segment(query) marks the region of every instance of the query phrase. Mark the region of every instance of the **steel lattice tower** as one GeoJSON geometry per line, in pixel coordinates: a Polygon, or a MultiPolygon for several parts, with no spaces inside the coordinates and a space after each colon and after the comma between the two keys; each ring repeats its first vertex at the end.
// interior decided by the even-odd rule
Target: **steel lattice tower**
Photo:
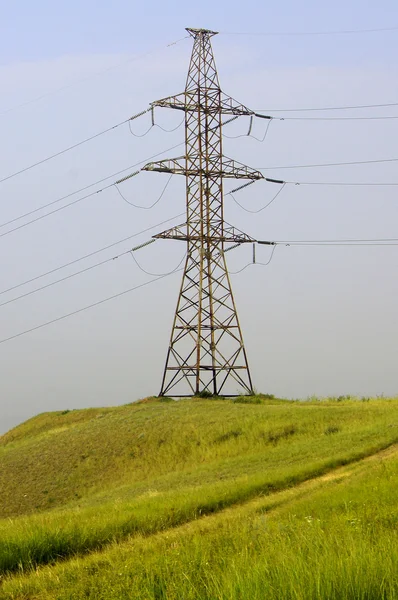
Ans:
{"type": "Polygon", "coordinates": [[[217,32],[201,29],[187,29],[194,41],[185,92],[152,103],[152,107],[166,107],[185,111],[185,156],[146,164],[144,170],[186,175],[186,222],[153,237],[186,241],[187,254],[161,388],[160,395],[187,396],[207,392],[217,395],[251,394],[253,389],[249,367],[225,259],[226,244],[231,243],[235,245],[254,241],[249,236],[224,222],[223,189],[223,178],[256,180],[264,178],[261,173],[225,157],[222,150],[222,115],[253,115],[253,112],[224,94],[220,87],[210,39],[217,32]]]}

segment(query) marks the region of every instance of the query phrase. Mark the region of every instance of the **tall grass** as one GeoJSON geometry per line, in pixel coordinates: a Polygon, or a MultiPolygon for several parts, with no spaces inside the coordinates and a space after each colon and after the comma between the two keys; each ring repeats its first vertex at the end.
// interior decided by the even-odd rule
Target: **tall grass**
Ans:
{"type": "MultiPolygon", "coordinates": [[[[25,570],[63,558],[99,549],[115,541],[121,541],[130,536],[148,535],[168,529],[249,500],[259,495],[266,495],[325,473],[338,466],[358,460],[394,443],[398,438],[396,430],[385,425],[391,421],[392,413],[377,403],[336,405],[336,414],[328,406],[280,405],[275,413],[263,406],[240,406],[236,414],[227,415],[223,408],[236,408],[232,403],[218,403],[220,411],[226,417],[224,422],[206,426],[202,420],[203,431],[195,436],[189,426],[188,433],[180,428],[176,433],[181,438],[179,444],[169,443],[169,450],[172,455],[163,467],[165,474],[121,487],[105,490],[95,495],[90,494],[65,508],[58,508],[39,514],[0,521],[0,572],[25,570]],[[208,438],[206,446],[200,450],[203,461],[192,467],[192,456],[198,457],[198,440],[208,438]],[[190,458],[185,463],[179,453],[188,447],[188,440],[191,445],[190,458]],[[329,429],[339,422],[339,429],[331,434],[329,429]]],[[[165,428],[157,430],[148,446],[149,455],[165,445],[157,443],[166,433],[165,428]]],[[[208,415],[209,404],[195,405],[196,414],[204,419],[204,407],[208,415]]],[[[172,406],[170,414],[174,417],[176,408],[172,406]]],[[[159,460],[164,456],[159,450],[159,460]]]]}
{"type": "Polygon", "coordinates": [[[160,600],[247,600],[320,600],[394,600],[398,593],[398,521],[396,507],[396,491],[398,484],[398,460],[396,454],[389,459],[373,460],[344,469],[336,479],[315,482],[304,489],[288,490],[235,509],[147,538],[142,536],[88,557],[75,559],[53,567],[46,567],[29,576],[18,576],[6,580],[0,590],[0,600],[20,600],[30,598],[37,600],[76,600],[84,598],[94,600],[160,600]]]}

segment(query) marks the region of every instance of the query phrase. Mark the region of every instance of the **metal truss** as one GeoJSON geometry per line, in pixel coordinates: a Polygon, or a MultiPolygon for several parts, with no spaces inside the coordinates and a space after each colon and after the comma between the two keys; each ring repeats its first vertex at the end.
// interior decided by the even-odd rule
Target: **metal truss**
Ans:
{"type": "Polygon", "coordinates": [[[186,177],[187,221],[153,237],[178,240],[187,242],[187,256],[172,329],[160,394],[162,396],[184,396],[197,395],[204,392],[219,395],[251,394],[253,389],[249,367],[225,258],[226,245],[253,242],[253,238],[224,222],[223,191],[223,178],[257,180],[264,178],[261,173],[224,156],[222,150],[222,115],[254,115],[255,113],[221,92],[210,39],[217,32],[201,29],[187,29],[193,39],[193,49],[184,93],[151,103],[152,105],[185,111],[185,156],[146,164],[143,170],[180,174],[186,177]]]}

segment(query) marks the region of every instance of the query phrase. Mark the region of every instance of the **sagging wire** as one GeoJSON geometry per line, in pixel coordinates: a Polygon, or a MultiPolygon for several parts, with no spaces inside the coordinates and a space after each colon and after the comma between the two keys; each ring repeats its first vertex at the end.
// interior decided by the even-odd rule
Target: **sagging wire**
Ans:
{"type": "Polygon", "coordinates": [[[138,134],[134,133],[131,126],[131,122],[129,120],[129,124],[128,122],[130,132],[134,137],[141,138],[146,136],[150,131],[153,127],[153,125],[152,125],[142,134],[138,134]]]}
{"type": "Polygon", "coordinates": [[[136,264],[141,271],[146,274],[150,276],[157,277],[164,277],[168,275],[170,275],[180,270],[180,268],[185,259],[186,259],[187,253],[185,252],[182,258],[174,269],[166,273],[157,274],[149,272],[142,267],[137,260],[134,255],[134,251],[137,250],[151,243],[151,241],[148,241],[148,242],[136,248],[135,250],[133,248],[130,252],[130,254],[136,264]]]}
{"type": "MultiPolygon", "coordinates": [[[[235,197],[233,192],[228,192],[230,193],[226,195],[231,195],[231,196],[236,204],[245,211],[252,214],[256,214],[261,212],[270,206],[277,198],[281,193],[286,185],[286,182],[279,181],[275,180],[272,181],[272,182],[281,184],[281,187],[271,200],[264,206],[257,210],[252,210],[247,208],[238,202],[235,197]]],[[[269,181],[269,179],[266,180],[269,181]]]]}
{"type": "Polygon", "coordinates": [[[165,132],[170,133],[175,131],[180,128],[183,124],[185,120],[185,116],[180,123],[175,127],[171,129],[167,129],[163,127],[158,124],[153,125],[165,132]]]}
{"type": "Polygon", "coordinates": [[[257,136],[251,135],[250,137],[260,142],[260,143],[264,142],[266,138],[271,124],[274,119],[275,118],[272,118],[268,121],[267,126],[264,135],[262,139],[255,137],[257,136]]]}
{"type": "Polygon", "coordinates": [[[248,263],[243,267],[237,271],[229,271],[230,274],[234,275],[238,274],[242,272],[250,266],[255,265],[264,266],[268,266],[271,262],[274,256],[275,251],[277,246],[277,244],[272,244],[273,246],[269,260],[265,263],[259,262],[256,261],[255,252],[255,244],[253,244],[253,258],[252,262],[248,263]]]}
{"type": "MultiPolygon", "coordinates": [[[[170,133],[175,131],[181,127],[185,120],[185,116],[182,120],[177,126],[171,129],[167,129],[161,126],[155,122],[155,108],[153,106],[137,116],[140,116],[146,112],[151,112],[151,124],[149,128],[142,134],[136,134],[132,129],[130,121],[133,119],[129,119],[129,125],[130,133],[135,137],[141,138],[146,136],[151,130],[151,129],[156,127],[160,129],[165,132],[170,133]]],[[[137,117],[132,117],[135,118],[137,117]]]]}
{"type": "Polygon", "coordinates": [[[132,121],[145,114],[151,111],[151,107],[134,115],[128,120],[128,123],[131,134],[135,136],[136,137],[144,137],[148,133],[151,128],[148,129],[145,133],[141,135],[135,134],[132,130],[131,125],[131,121],[132,121]]]}
{"type": "MultiPolygon", "coordinates": [[[[236,139],[244,137],[249,137],[261,143],[264,142],[267,136],[271,123],[275,119],[275,117],[267,117],[268,121],[265,132],[263,138],[259,138],[252,134],[253,118],[255,116],[259,116],[257,115],[251,115],[250,118],[250,122],[248,132],[245,134],[241,134],[234,136],[229,136],[225,134],[224,135],[226,138],[231,139],[236,139]]],[[[276,118],[277,120],[283,120],[281,119],[280,119],[276,118]]]]}
{"type": "Polygon", "coordinates": [[[123,182],[127,179],[131,177],[140,173],[142,171],[138,171],[133,174],[119,181],[114,184],[116,189],[121,197],[126,203],[135,208],[146,210],[149,210],[159,203],[163,196],[172,178],[173,174],[170,175],[158,199],[154,203],[149,206],[136,205],[127,199],[119,189],[118,184],[123,182]]]}

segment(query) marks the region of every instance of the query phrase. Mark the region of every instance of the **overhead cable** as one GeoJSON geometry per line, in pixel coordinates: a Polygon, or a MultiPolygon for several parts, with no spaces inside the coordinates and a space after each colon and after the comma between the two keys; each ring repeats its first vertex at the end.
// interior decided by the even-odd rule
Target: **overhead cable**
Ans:
{"type": "MultiPolygon", "coordinates": [[[[115,187],[122,199],[128,204],[133,207],[138,209],[149,210],[159,203],[163,196],[172,178],[173,174],[171,174],[166,183],[160,195],[157,200],[150,205],[148,206],[136,205],[138,204],[133,203],[126,198],[118,187],[119,183],[124,182],[126,178],[123,179],[117,182],[116,181],[115,187]]],[[[138,171],[137,174],[139,173],[138,171]]]]}
{"type": "Polygon", "coordinates": [[[238,202],[234,196],[234,194],[230,192],[230,194],[236,204],[241,208],[247,212],[254,214],[260,213],[261,212],[271,205],[277,198],[280,195],[286,184],[287,183],[283,183],[280,188],[270,201],[264,206],[257,210],[252,210],[247,208],[243,205],[238,202]]]}
{"type": "MultiPolygon", "coordinates": [[[[272,121],[275,120],[285,120],[282,118],[276,117],[269,117],[269,119],[263,136],[261,139],[257,137],[251,133],[252,129],[252,121],[253,115],[251,115],[250,125],[247,133],[240,134],[233,136],[228,135],[224,133],[224,137],[228,139],[236,139],[244,137],[249,137],[256,140],[260,142],[264,142],[266,138],[272,121]]],[[[230,120],[222,124],[224,125],[230,122],[230,120]]],[[[254,116],[259,116],[258,114],[254,116]]],[[[239,117],[234,117],[237,118],[239,117]]]]}
{"type": "Polygon", "coordinates": [[[54,90],[44,93],[37,97],[10,108],[4,110],[0,112],[0,116],[2,116],[18,109],[39,101],[53,95],[94,78],[121,67],[132,62],[150,55],[160,50],[171,47],[189,38],[191,36],[184,36],[184,37],[156,48],[150,51],[131,57],[124,61],[120,62],[115,65],[105,68],[100,71],[54,90]]]}
{"type": "Polygon", "coordinates": [[[299,186],[354,186],[367,187],[390,186],[398,186],[398,182],[309,182],[287,181],[284,183],[299,186]]]}
{"type": "Polygon", "coordinates": [[[341,106],[329,107],[315,107],[303,108],[267,109],[256,109],[256,112],[267,112],[265,113],[274,112],[301,112],[324,111],[349,110],[365,109],[374,108],[393,107],[398,106],[398,102],[394,103],[375,104],[361,105],[341,106]]]}
{"type": "Polygon", "coordinates": [[[0,179],[0,184],[32,169],[51,160],[72,150],[82,145],[107,133],[114,130],[123,125],[143,115],[151,109],[147,109],[129,118],[95,134],[68,147],[34,163],[7,176],[0,179]]]}
{"type": "Polygon", "coordinates": [[[257,167],[257,170],[267,170],[284,169],[307,168],[329,167],[333,166],[356,165],[369,164],[384,163],[397,162],[398,158],[390,158],[388,159],[367,160],[361,161],[340,162],[332,163],[315,164],[299,165],[286,165],[262,167],[257,167]]]}
{"type": "Polygon", "coordinates": [[[393,32],[398,31],[398,26],[391,27],[362,29],[356,29],[321,31],[290,32],[218,32],[224,35],[249,36],[263,36],[268,37],[283,36],[321,36],[355,34],[377,33],[384,32],[393,32]]]}
{"type": "Polygon", "coordinates": [[[375,238],[371,239],[342,239],[310,240],[277,240],[273,242],[273,244],[280,245],[331,245],[342,246],[349,245],[353,246],[358,245],[398,245],[398,238],[375,238]]]}
{"type": "Polygon", "coordinates": [[[274,118],[274,120],[287,121],[339,121],[372,120],[394,120],[398,119],[398,115],[388,116],[367,116],[357,117],[353,116],[347,117],[279,117],[274,118]]]}
{"type": "Polygon", "coordinates": [[[152,106],[150,110],[152,115],[152,119],[150,127],[142,134],[137,134],[133,131],[131,126],[131,122],[129,120],[129,129],[131,134],[135,137],[141,138],[146,136],[153,128],[158,128],[164,132],[169,133],[171,133],[175,131],[180,128],[183,124],[185,120],[185,116],[183,119],[180,123],[173,128],[169,129],[165,128],[159,124],[155,123],[153,115],[153,108],[152,106]]]}
{"type": "Polygon", "coordinates": [[[92,270],[105,264],[116,260],[123,256],[128,254],[132,251],[128,250],[118,255],[109,258],[90,266],[83,269],[79,271],[68,275],[55,281],[54,281],[16,297],[6,301],[0,304],[0,307],[7,305],[24,298],[46,289],[79,275],[92,270]]]}
{"type": "Polygon", "coordinates": [[[6,301],[0,304],[0,307],[7,305],[24,298],[46,289],[77,276],[114,261],[129,254],[132,256],[139,269],[148,275],[158,277],[174,273],[181,265],[186,255],[186,252],[182,259],[175,268],[167,273],[156,274],[148,272],[141,267],[137,260],[132,254],[138,249],[146,246],[157,241],[156,239],[153,239],[141,245],[138,248],[130,249],[118,255],[111,257],[85,268],[54,281],[16,297],[6,301]]]}
{"type": "MultiPolygon", "coordinates": [[[[38,280],[84,260],[116,246],[151,230],[167,223],[180,217],[186,213],[181,213],[170,218],[142,230],[96,250],[62,265],[48,271],[23,282],[22,282],[0,292],[1,295],[38,280]]],[[[133,251],[148,244],[146,242],[140,246],[132,249],[133,251]]]]}
{"type": "MultiPolygon", "coordinates": [[[[181,143],[155,154],[140,161],[131,166],[78,190],[35,209],[0,225],[0,228],[10,224],[33,214],[43,209],[53,205],[90,188],[100,183],[118,175],[126,171],[149,161],[163,154],[179,147],[184,144],[181,143]]],[[[0,235],[2,237],[23,228],[48,216],[78,203],[103,191],[112,187],[114,182],[103,188],[90,193],[67,204],[16,227],[0,235]]]]}
{"type": "Polygon", "coordinates": [[[74,311],[51,320],[3,339],[0,340],[0,344],[2,344],[40,329],[90,309],[127,294],[131,292],[142,288],[171,275],[172,273],[168,273],[123,291],[81,308],[74,311]]]}
{"type": "Polygon", "coordinates": [[[250,266],[255,265],[264,266],[268,266],[271,262],[273,258],[276,249],[276,245],[274,243],[273,246],[269,260],[265,263],[259,262],[253,258],[252,262],[248,263],[243,267],[240,269],[236,271],[229,271],[230,274],[235,275],[240,273],[247,269],[250,266]]]}
{"type": "Polygon", "coordinates": [[[181,265],[184,261],[186,257],[186,251],[184,254],[182,258],[177,265],[173,270],[166,273],[158,274],[160,273],[152,273],[144,269],[140,264],[134,255],[134,251],[130,251],[130,254],[139,269],[146,274],[150,276],[154,276],[157,277],[162,276],[169,275],[175,272],[179,269],[181,265]]]}

